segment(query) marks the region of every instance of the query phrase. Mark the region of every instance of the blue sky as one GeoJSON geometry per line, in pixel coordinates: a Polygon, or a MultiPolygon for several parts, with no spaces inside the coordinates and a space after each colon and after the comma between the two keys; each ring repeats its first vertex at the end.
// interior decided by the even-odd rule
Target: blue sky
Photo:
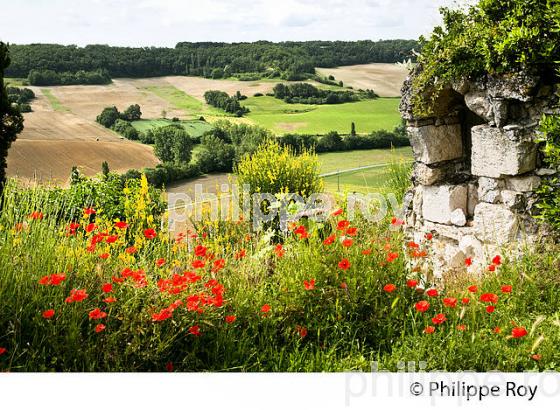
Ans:
{"type": "Polygon", "coordinates": [[[244,41],[267,40],[275,41],[290,40],[340,40],[412,38],[429,33],[431,28],[440,22],[438,10],[439,6],[455,4],[454,0],[88,0],[28,0],[22,1],[0,0],[0,40],[19,44],[35,42],[70,44],[102,44],[140,46],[173,46],[180,41],[244,41]]]}

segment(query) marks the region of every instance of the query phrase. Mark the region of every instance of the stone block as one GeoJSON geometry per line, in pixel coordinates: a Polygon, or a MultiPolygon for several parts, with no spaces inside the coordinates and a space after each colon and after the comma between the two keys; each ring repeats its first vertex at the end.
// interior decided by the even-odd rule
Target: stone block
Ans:
{"type": "Polygon", "coordinates": [[[476,185],[472,183],[468,183],[468,195],[467,212],[467,216],[470,217],[474,216],[474,210],[476,206],[479,201],[477,189],[476,185]]]}
{"type": "Polygon", "coordinates": [[[445,170],[441,168],[435,167],[430,167],[420,162],[415,162],[413,168],[413,176],[416,182],[422,185],[432,185],[442,180],[445,176],[445,170]]]}
{"type": "Polygon", "coordinates": [[[451,213],[451,217],[450,220],[452,224],[457,226],[461,226],[461,227],[466,225],[467,221],[465,213],[466,212],[462,209],[456,209],[451,213]]]}
{"type": "Polygon", "coordinates": [[[442,125],[438,126],[432,125],[421,127],[409,127],[408,132],[413,150],[415,159],[425,164],[434,164],[440,162],[461,158],[463,154],[461,131],[460,123],[451,125],[442,125]]]}
{"type": "Polygon", "coordinates": [[[486,125],[472,127],[472,142],[471,173],[474,175],[495,178],[499,178],[503,176],[516,176],[534,170],[536,166],[537,148],[536,144],[527,137],[526,130],[518,130],[504,131],[500,129],[486,125]]]}
{"type": "Polygon", "coordinates": [[[445,224],[451,224],[453,210],[461,209],[465,214],[467,210],[467,187],[464,185],[444,185],[440,186],[424,186],[423,191],[422,214],[424,219],[430,221],[445,224]]]}
{"type": "Polygon", "coordinates": [[[478,188],[477,195],[479,201],[490,203],[497,203],[501,201],[501,197],[500,192],[505,186],[504,181],[499,179],[483,177],[478,178],[478,188]]]}
{"type": "Polygon", "coordinates": [[[475,207],[474,223],[473,225],[476,237],[483,242],[488,243],[495,243],[499,245],[505,244],[516,239],[519,229],[518,220],[516,214],[507,208],[501,205],[490,204],[486,203],[480,203],[475,207]]]}
{"type": "Polygon", "coordinates": [[[526,176],[524,177],[518,177],[508,178],[506,181],[506,185],[509,190],[520,192],[528,192],[535,191],[539,187],[541,183],[541,179],[537,176],[526,176]]]}

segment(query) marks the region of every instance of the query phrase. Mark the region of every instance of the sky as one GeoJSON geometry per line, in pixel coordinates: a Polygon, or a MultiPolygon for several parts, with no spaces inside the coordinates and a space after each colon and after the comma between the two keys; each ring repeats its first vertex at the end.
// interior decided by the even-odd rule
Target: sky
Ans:
{"type": "Polygon", "coordinates": [[[181,41],[217,41],[232,42],[266,40],[275,41],[389,39],[415,39],[422,34],[429,34],[433,26],[440,23],[438,8],[455,4],[455,0],[88,0],[0,0],[0,40],[16,44],[43,43],[76,44],[82,46],[88,44],[104,44],[124,46],[172,46],[181,41]]]}

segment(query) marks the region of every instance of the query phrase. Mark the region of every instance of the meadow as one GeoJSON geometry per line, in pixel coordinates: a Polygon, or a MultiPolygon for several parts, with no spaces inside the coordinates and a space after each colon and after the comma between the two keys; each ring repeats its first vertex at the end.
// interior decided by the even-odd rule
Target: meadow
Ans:
{"type": "Polygon", "coordinates": [[[145,120],[133,121],[132,124],[138,131],[145,132],[151,129],[170,125],[175,124],[179,124],[188,132],[191,137],[200,137],[206,132],[212,129],[212,125],[207,122],[203,121],[195,120],[184,120],[174,121],[167,119],[147,119],[145,120]]]}

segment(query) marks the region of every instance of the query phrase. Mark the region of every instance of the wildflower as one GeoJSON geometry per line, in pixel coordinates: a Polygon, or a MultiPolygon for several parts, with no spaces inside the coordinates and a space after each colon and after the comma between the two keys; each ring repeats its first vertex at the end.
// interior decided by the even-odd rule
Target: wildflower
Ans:
{"type": "Polygon", "coordinates": [[[217,272],[225,267],[225,260],[223,259],[217,259],[213,264],[212,272],[217,272]]]}
{"type": "Polygon", "coordinates": [[[463,298],[462,300],[462,304],[464,305],[468,305],[470,303],[470,299],[468,298],[463,298]]]}
{"type": "Polygon", "coordinates": [[[114,303],[118,300],[116,298],[112,297],[108,297],[104,299],[103,298],[103,302],[108,303],[114,303]]]}
{"type": "Polygon", "coordinates": [[[342,240],[342,246],[344,247],[348,247],[352,246],[353,242],[353,240],[349,238],[342,240]]]}
{"type": "Polygon", "coordinates": [[[156,313],[152,314],[152,320],[157,322],[162,321],[163,321],[172,317],[172,313],[170,309],[169,308],[165,308],[160,311],[156,313]]]}
{"type": "Polygon", "coordinates": [[[105,238],[105,242],[109,244],[115,243],[118,239],[118,236],[116,235],[110,235],[105,238]]]}
{"type": "Polygon", "coordinates": [[[84,215],[88,216],[96,214],[96,211],[92,208],[90,207],[83,209],[84,215]]]}
{"type": "Polygon", "coordinates": [[[295,234],[299,236],[300,239],[304,239],[309,237],[309,235],[306,229],[303,225],[300,225],[294,232],[295,234]]]}
{"type": "Polygon", "coordinates": [[[478,291],[478,287],[476,285],[472,285],[468,287],[468,291],[472,293],[476,293],[478,291]]]}
{"type": "Polygon", "coordinates": [[[72,289],[70,293],[70,296],[66,298],[65,302],[67,303],[80,302],[86,299],[88,296],[85,289],[72,289]]]}
{"type": "Polygon", "coordinates": [[[152,228],[147,228],[149,229],[145,229],[143,232],[146,239],[154,239],[158,236],[157,235],[156,231],[152,228]]]}
{"type": "Polygon", "coordinates": [[[95,332],[98,333],[103,332],[106,328],[107,327],[103,324],[97,324],[95,328],[95,332]]]}
{"type": "Polygon", "coordinates": [[[189,334],[196,336],[200,336],[201,332],[200,331],[200,327],[198,325],[194,325],[189,328],[189,334]]]}
{"type": "Polygon", "coordinates": [[[35,220],[42,220],[44,218],[44,214],[41,212],[37,211],[33,211],[29,216],[30,219],[35,220]]]}
{"type": "Polygon", "coordinates": [[[118,221],[116,222],[115,223],[115,227],[119,229],[126,229],[129,225],[124,221],[118,221]]]}
{"type": "Polygon", "coordinates": [[[340,285],[340,288],[343,289],[347,289],[347,285],[346,282],[342,282],[340,285]]]}
{"type": "Polygon", "coordinates": [[[66,278],[65,274],[61,273],[62,274],[56,274],[43,276],[38,282],[40,285],[49,286],[57,286],[61,284],[66,278]]]}
{"type": "Polygon", "coordinates": [[[466,258],[464,262],[467,267],[471,266],[473,262],[472,258],[468,257],[470,258],[466,258]]]}
{"type": "Polygon", "coordinates": [[[334,211],[333,211],[331,215],[334,216],[338,216],[342,214],[344,209],[340,208],[338,209],[334,211]]]}
{"type": "Polygon", "coordinates": [[[493,333],[497,334],[501,333],[501,329],[500,327],[496,327],[493,329],[493,333]]]}
{"type": "Polygon", "coordinates": [[[305,280],[303,281],[305,289],[308,290],[313,290],[315,287],[315,279],[311,279],[310,281],[305,280]]]}
{"type": "Polygon", "coordinates": [[[486,293],[481,295],[480,300],[482,302],[494,304],[497,304],[499,299],[497,295],[492,293],[486,293]]]}
{"type": "Polygon", "coordinates": [[[358,228],[354,227],[350,227],[346,230],[345,234],[348,236],[352,236],[350,237],[356,236],[357,232],[358,232],[358,228]]]}
{"type": "Polygon", "coordinates": [[[246,255],[246,250],[244,249],[242,249],[236,253],[234,257],[236,259],[234,260],[239,260],[243,259],[246,255]]]}
{"type": "Polygon", "coordinates": [[[437,297],[439,294],[437,290],[438,289],[432,288],[426,291],[427,296],[432,297],[437,297]]]}
{"type": "Polygon", "coordinates": [[[232,315],[229,315],[225,317],[226,324],[227,323],[232,323],[236,321],[236,316],[232,315]]]}
{"type": "Polygon", "coordinates": [[[7,349],[3,347],[0,347],[0,356],[6,353],[7,351],[7,349]]]}
{"type": "Polygon", "coordinates": [[[193,261],[191,265],[195,269],[203,268],[205,266],[205,262],[203,260],[197,259],[193,261]]]}
{"type": "Polygon", "coordinates": [[[42,317],[46,319],[50,319],[54,316],[55,312],[55,310],[54,309],[51,309],[47,310],[42,313],[42,317]]]}
{"type": "Polygon", "coordinates": [[[431,233],[426,233],[424,236],[426,240],[431,241],[433,238],[433,234],[431,233]]]}
{"type": "Polygon", "coordinates": [[[110,283],[106,283],[102,285],[102,291],[105,293],[111,293],[113,290],[113,285],[110,283]]]}
{"type": "Polygon", "coordinates": [[[278,244],[275,248],[274,252],[278,258],[282,258],[284,256],[285,252],[283,248],[282,244],[278,244]]]}
{"type": "Polygon", "coordinates": [[[104,260],[108,259],[110,256],[110,254],[108,253],[103,253],[99,255],[100,258],[104,260]]]}
{"type": "Polygon", "coordinates": [[[425,301],[420,301],[415,304],[415,309],[419,312],[423,313],[427,311],[428,310],[430,306],[429,302],[425,301]]]}
{"type": "Polygon", "coordinates": [[[532,356],[531,354],[531,359],[536,361],[540,361],[542,358],[542,356],[538,354],[533,354],[532,356]]]}
{"type": "Polygon", "coordinates": [[[502,261],[501,262],[501,257],[500,255],[496,255],[492,260],[492,264],[497,266],[501,265],[502,261]]]}
{"type": "Polygon", "coordinates": [[[391,284],[386,284],[383,289],[385,292],[390,293],[391,293],[397,289],[396,285],[389,283],[391,284]]]}
{"type": "Polygon", "coordinates": [[[396,252],[390,252],[387,257],[387,262],[392,262],[398,258],[399,256],[400,255],[396,252]]]}
{"type": "Polygon", "coordinates": [[[371,249],[365,249],[361,251],[361,254],[365,256],[369,255],[373,252],[372,251],[371,249]]]}
{"type": "Polygon", "coordinates": [[[433,324],[438,325],[443,323],[447,320],[446,316],[442,313],[440,313],[431,319],[433,324]]]}
{"type": "Polygon", "coordinates": [[[345,230],[350,226],[350,222],[346,220],[342,220],[338,222],[337,227],[336,229],[340,231],[344,231],[345,230]]]}
{"type": "Polygon", "coordinates": [[[308,333],[308,331],[306,327],[301,326],[297,325],[296,328],[296,330],[299,334],[302,339],[306,337],[308,333]]]}
{"type": "Polygon", "coordinates": [[[461,325],[457,325],[457,330],[460,331],[465,331],[466,329],[466,325],[464,324],[459,324],[461,325]]]}
{"type": "Polygon", "coordinates": [[[512,286],[510,285],[503,285],[501,288],[502,293],[511,293],[512,291],[512,286]]]}
{"type": "Polygon", "coordinates": [[[448,307],[453,308],[455,308],[457,305],[457,299],[455,298],[447,297],[443,299],[443,304],[448,307]]]}
{"type": "Polygon", "coordinates": [[[511,334],[513,338],[521,338],[527,335],[528,334],[527,330],[523,327],[514,327],[511,334]]]}
{"type": "Polygon", "coordinates": [[[167,361],[165,368],[166,366],[166,371],[168,372],[172,372],[174,371],[174,367],[172,362],[170,360],[168,363],[167,361]]]}
{"type": "Polygon", "coordinates": [[[327,246],[332,244],[335,240],[336,236],[334,235],[330,235],[323,241],[323,245],[327,246]]]}
{"type": "Polygon", "coordinates": [[[338,263],[338,267],[343,270],[346,270],[350,268],[351,264],[348,260],[349,259],[343,259],[338,263]]]}
{"type": "Polygon", "coordinates": [[[158,259],[157,259],[155,263],[157,267],[163,267],[161,266],[165,265],[166,261],[164,258],[160,258],[158,259]]]}
{"type": "Polygon", "coordinates": [[[488,271],[493,272],[496,270],[496,265],[492,264],[488,266],[488,271]]]}
{"type": "Polygon", "coordinates": [[[85,227],[85,231],[88,233],[90,233],[97,229],[97,227],[94,223],[90,223],[85,227]]]}
{"type": "Polygon", "coordinates": [[[486,306],[486,312],[490,314],[494,312],[495,310],[495,306],[493,305],[488,305],[490,306],[486,306]]]}
{"type": "Polygon", "coordinates": [[[207,250],[207,248],[202,245],[197,245],[194,250],[195,254],[195,256],[199,257],[203,257],[206,256],[207,250]]]}
{"type": "Polygon", "coordinates": [[[80,224],[73,222],[71,223],[70,223],[66,229],[67,229],[68,233],[69,236],[76,235],[77,230],[80,226],[80,224]]]}
{"type": "Polygon", "coordinates": [[[418,284],[418,280],[412,279],[411,279],[407,281],[407,287],[412,288],[416,288],[418,284]]]}
{"type": "Polygon", "coordinates": [[[424,333],[427,334],[433,334],[435,331],[435,327],[433,326],[428,326],[424,329],[424,333]]]}
{"type": "Polygon", "coordinates": [[[137,252],[137,248],[133,246],[126,248],[125,251],[127,254],[131,255],[136,253],[137,252]]]}
{"type": "Polygon", "coordinates": [[[95,320],[99,320],[104,318],[107,317],[107,313],[102,311],[98,308],[94,309],[95,310],[90,311],[88,315],[90,319],[95,320]]]}
{"type": "Polygon", "coordinates": [[[391,225],[395,226],[399,226],[404,224],[404,220],[394,217],[393,217],[391,221],[391,225]]]}
{"type": "Polygon", "coordinates": [[[417,249],[419,248],[419,244],[415,243],[417,242],[411,241],[407,243],[407,247],[411,249],[417,249]]]}
{"type": "Polygon", "coordinates": [[[261,312],[266,314],[266,313],[270,312],[271,308],[270,305],[266,304],[264,304],[261,308],[261,312]]]}

